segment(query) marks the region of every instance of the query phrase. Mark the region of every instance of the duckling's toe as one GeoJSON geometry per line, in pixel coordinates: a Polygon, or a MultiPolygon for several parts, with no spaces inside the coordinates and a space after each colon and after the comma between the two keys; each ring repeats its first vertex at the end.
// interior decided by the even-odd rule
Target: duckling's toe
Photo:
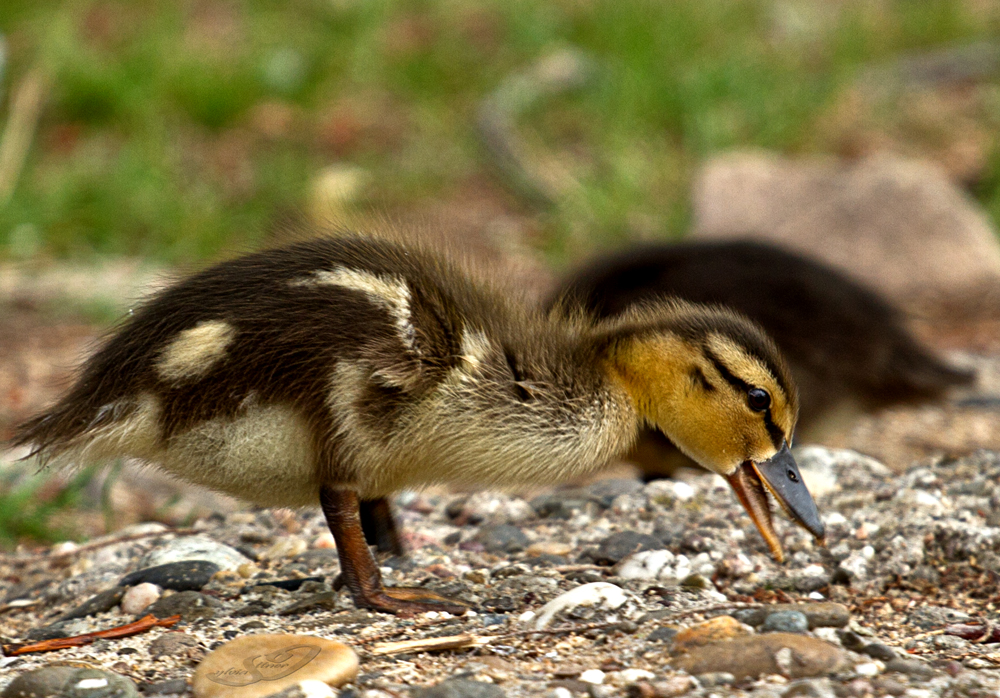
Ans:
{"type": "Polygon", "coordinates": [[[408,616],[431,611],[448,613],[454,615],[463,615],[469,610],[467,606],[422,588],[410,587],[391,587],[362,599],[355,597],[355,603],[360,606],[401,616],[408,616]]]}

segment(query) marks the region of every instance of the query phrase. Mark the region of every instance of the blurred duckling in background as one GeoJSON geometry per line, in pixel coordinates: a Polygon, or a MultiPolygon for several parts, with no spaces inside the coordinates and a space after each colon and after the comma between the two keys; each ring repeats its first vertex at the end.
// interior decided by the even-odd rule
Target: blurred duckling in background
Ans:
{"type": "MultiPolygon", "coordinates": [[[[773,245],[750,241],[729,241],[642,245],[597,259],[568,276],[550,303],[562,307],[578,307],[602,321],[658,299],[671,298],[732,308],[756,322],[773,338],[787,361],[799,391],[800,411],[799,438],[817,439],[862,411],[873,412],[892,405],[940,400],[950,388],[972,384],[974,373],[947,364],[908,332],[901,312],[877,294],[830,267],[773,245]]],[[[677,466],[689,463],[660,434],[647,432],[629,458],[648,476],[670,474],[677,466]]]]}
{"type": "Polygon", "coordinates": [[[783,553],[771,521],[767,491],[805,528],[822,538],[823,524],[788,449],[799,409],[792,379],[773,343],[755,325],[732,311],[673,301],[650,303],[603,321],[575,313],[549,313],[429,252],[379,238],[318,239],[221,263],[167,289],[130,315],[112,338],[83,367],[79,381],[58,404],[21,427],[15,439],[45,461],[75,465],[127,456],[151,462],[182,478],[263,506],[321,506],[337,545],[342,578],[358,606],[404,614],[433,610],[461,613],[466,607],[418,588],[385,588],[365,537],[387,549],[400,548],[386,497],[402,489],[441,483],[484,488],[550,483],[591,473],[633,447],[641,428],[657,429],[701,465],[726,477],[779,561],[783,553]]]}

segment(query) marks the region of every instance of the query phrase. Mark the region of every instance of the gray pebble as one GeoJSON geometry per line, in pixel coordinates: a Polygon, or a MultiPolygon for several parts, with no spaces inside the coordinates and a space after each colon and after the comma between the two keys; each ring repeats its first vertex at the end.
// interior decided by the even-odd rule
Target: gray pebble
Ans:
{"type": "Polygon", "coordinates": [[[331,610],[336,609],[339,592],[335,591],[329,591],[305,597],[306,598],[291,604],[279,610],[277,615],[296,615],[303,612],[317,608],[331,610]]]}
{"type": "Polygon", "coordinates": [[[907,675],[916,679],[928,679],[933,676],[934,672],[932,668],[927,664],[919,660],[909,658],[897,657],[886,663],[885,670],[888,673],[895,672],[907,675]]]}
{"type": "Polygon", "coordinates": [[[168,632],[153,640],[149,645],[148,649],[150,657],[155,658],[162,656],[169,656],[179,654],[184,652],[190,648],[198,647],[199,643],[197,639],[192,636],[182,632],[168,632]]]}
{"type": "Polygon", "coordinates": [[[131,573],[120,579],[119,586],[125,587],[134,586],[143,583],[155,584],[163,589],[172,589],[176,591],[199,591],[206,585],[214,574],[221,569],[217,563],[206,560],[186,560],[145,568],[131,573]]]}
{"type": "Polygon", "coordinates": [[[232,547],[219,543],[205,536],[191,536],[176,539],[158,546],[149,552],[140,562],[140,566],[144,568],[153,567],[175,562],[196,560],[209,561],[218,565],[220,569],[234,571],[241,565],[249,561],[248,557],[232,547]]]}
{"type": "Polygon", "coordinates": [[[599,564],[615,564],[629,555],[636,552],[663,549],[664,545],[659,539],[647,534],[641,534],[634,531],[625,531],[613,534],[602,541],[594,556],[594,560],[599,564]]]}
{"type": "Polygon", "coordinates": [[[131,680],[116,674],[95,669],[56,666],[43,668],[20,675],[0,694],[1,698],[41,698],[51,696],[62,698],[139,698],[140,694],[131,680]]]}
{"type": "Polygon", "coordinates": [[[175,615],[181,615],[184,622],[190,622],[197,619],[209,619],[214,617],[217,609],[223,605],[220,601],[212,597],[196,591],[183,591],[162,597],[147,608],[144,613],[151,614],[158,618],[165,618],[175,615]]]}
{"type": "Polygon", "coordinates": [[[452,678],[434,686],[414,689],[410,694],[415,698],[504,698],[505,692],[497,684],[476,681],[460,678],[452,678]]]}
{"type": "Polygon", "coordinates": [[[672,642],[678,633],[678,629],[671,627],[661,627],[654,630],[647,636],[646,640],[649,642],[672,642]]]}
{"type": "Polygon", "coordinates": [[[508,524],[482,526],[478,534],[477,538],[487,552],[500,552],[511,553],[523,551],[530,545],[530,539],[518,527],[508,524]]]}
{"type": "Polygon", "coordinates": [[[82,634],[88,631],[88,626],[80,619],[73,619],[65,621],[58,621],[42,627],[33,629],[28,632],[26,638],[30,642],[38,642],[72,636],[82,634]]]}
{"type": "Polygon", "coordinates": [[[798,611],[779,611],[770,614],[766,617],[761,627],[761,632],[779,632],[802,633],[808,632],[809,624],[805,615],[798,611]]]}
{"type": "Polygon", "coordinates": [[[171,680],[148,684],[145,684],[142,689],[143,695],[169,695],[186,693],[188,689],[188,682],[184,679],[175,679],[171,680]]]}
{"type": "Polygon", "coordinates": [[[63,621],[82,618],[108,611],[118,605],[122,598],[126,589],[122,586],[117,586],[97,594],[78,606],[59,617],[58,621],[63,621]]]}
{"type": "Polygon", "coordinates": [[[871,657],[883,661],[889,661],[896,658],[897,654],[895,650],[888,646],[880,643],[871,643],[864,646],[860,651],[871,657]]]}
{"type": "Polygon", "coordinates": [[[788,686],[782,694],[782,698],[835,698],[835,694],[832,683],[829,678],[821,678],[817,679],[805,679],[793,682],[788,686]]]}

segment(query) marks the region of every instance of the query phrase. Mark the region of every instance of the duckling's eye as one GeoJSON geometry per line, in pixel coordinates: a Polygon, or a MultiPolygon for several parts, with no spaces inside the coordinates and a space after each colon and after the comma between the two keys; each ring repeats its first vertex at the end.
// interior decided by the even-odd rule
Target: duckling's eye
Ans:
{"type": "Polygon", "coordinates": [[[755,411],[761,412],[767,409],[771,403],[771,398],[767,391],[759,388],[754,388],[748,391],[748,404],[751,409],[755,411]]]}

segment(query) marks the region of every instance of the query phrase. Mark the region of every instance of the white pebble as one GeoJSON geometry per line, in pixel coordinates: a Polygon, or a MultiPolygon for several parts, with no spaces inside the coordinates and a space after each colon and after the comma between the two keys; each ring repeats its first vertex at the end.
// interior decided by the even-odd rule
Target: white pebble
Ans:
{"type": "Polygon", "coordinates": [[[535,625],[536,629],[540,630],[546,627],[556,614],[563,610],[580,606],[592,606],[596,605],[608,609],[616,609],[624,605],[627,601],[627,595],[619,586],[605,582],[593,582],[575,588],[560,595],[545,605],[541,610],[535,625]]]}
{"type": "Polygon", "coordinates": [[[848,521],[843,515],[838,512],[832,512],[822,517],[826,526],[836,526],[846,524],[848,521]]]}
{"type": "Polygon", "coordinates": [[[123,613],[130,615],[138,615],[154,602],[160,598],[161,590],[158,586],[147,582],[129,588],[124,594],[120,603],[120,607],[123,613]]]}
{"type": "Polygon", "coordinates": [[[535,618],[536,614],[532,611],[528,610],[521,614],[518,618],[519,622],[525,623],[529,622],[535,618]]]}
{"type": "Polygon", "coordinates": [[[579,675],[579,680],[583,682],[598,685],[603,683],[606,673],[598,669],[591,669],[583,672],[579,675]]]}
{"type": "Polygon", "coordinates": [[[637,669],[625,669],[617,673],[622,683],[629,684],[642,680],[649,680],[655,678],[655,674],[647,670],[637,669]]]}
{"type": "Polygon", "coordinates": [[[681,481],[676,481],[673,485],[674,496],[681,501],[686,501],[691,499],[695,494],[695,489],[690,485],[681,481]]]}
{"type": "Polygon", "coordinates": [[[817,591],[809,592],[808,598],[815,600],[823,600],[825,599],[824,595],[817,591]]]}
{"type": "Polygon", "coordinates": [[[75,542],[69,541],[64,541],[53,546],[50,551],[50,555],[55,556],[68,554],[76,551],[79,547],[75,542]]]}
{"type": "Polygon", "coordinates": [[[907,688],[903,694],[904,698],[933,698],[934,694],[931,690],[918,688],[907,688]]]}
{"type": "Polygon", "coordinates": [[[301,680],[298,685],[302,692],[305,698],[335,698],[339,693],[323,681],[313,679],[301,680]]]}
{"type": "Polygon", "coordinates": [[[862,548],[861,553],[864,558],[868,560],[872,559],[875,555],[875,549],[871,546],[867,545],[862,548]]]}
{"type": "Polygon", "coordinates": [[[867,677],[872,677],[877,676],[880,672],[879,666],[873,662],[867,662],[865,663],[859,664],[854,667],[854,671],[860,676],[867,677]]]}
{"type": "Polygon", "coordinates": [[[567,689],[563,687],[557,687],[549,694],[554,698],[573,698],[573,694],[567,689]]]}

